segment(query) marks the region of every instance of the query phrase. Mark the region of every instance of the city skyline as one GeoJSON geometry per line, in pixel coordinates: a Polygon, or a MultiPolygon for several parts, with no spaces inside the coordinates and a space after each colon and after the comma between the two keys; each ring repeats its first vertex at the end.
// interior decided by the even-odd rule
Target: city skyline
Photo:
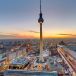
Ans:
{"type": "MultiPolygon", "coordinates": [[[[5,1],[7,0],[2,1],[2,0],[0,2],[0,38],[39,38],[39,25],[37,21],[38,20],[39,12],[39,0],[11,0],[11,1],[9,0],[5,1]]],[[[76,13],[75,15],[76,11],[75,9],[76,7],[76,3],[75,5],[76,0],[66,0],[68,1],[64,0],[65,1],[61,0],[42,0],[42,6],[43,16],[45,20],[45,22],[43,24],[43,37],[46,38],[76,38],[76,29],[75,31],[76,25],[76,13]]]]}

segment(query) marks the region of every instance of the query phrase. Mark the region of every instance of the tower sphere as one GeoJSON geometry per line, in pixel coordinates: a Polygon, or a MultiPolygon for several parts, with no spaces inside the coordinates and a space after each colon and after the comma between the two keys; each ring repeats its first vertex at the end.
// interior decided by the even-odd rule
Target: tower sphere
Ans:
{"type": "Polygon", "coordinates": [[[40,13],[39,16],[38,22],[41,23],[45,22],[44,21],[43,16],[42,18],[42,13],[40,13]]]}

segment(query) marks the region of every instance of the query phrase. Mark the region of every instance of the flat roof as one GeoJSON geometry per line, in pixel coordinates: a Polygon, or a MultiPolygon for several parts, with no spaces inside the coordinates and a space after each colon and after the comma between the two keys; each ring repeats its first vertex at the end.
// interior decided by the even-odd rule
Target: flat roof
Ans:
{"type": "Polygon", "coordinates": [[[23,76],[28,76],[26,75],[31,76],[58,76],[58,75],[57,71],[48,72],[44,71],[40,72],[36,71],[30,71],[18,70],[9,70],[4,72],[4,76],[10,76],[14,75],[23,76]]]}
{"type": "Polygon", "coordinates": [[[28,61],[26,58],[24,58],[20,57],[22,58],[17,58],[14,60],[13,60],[11,64],[14,65],[23,65],[29,62],[28,61]]]}
{"type": "Polygon", "coordinates": [[[2,61],[6,59],[5,55],[4,57],[5,54],[0,54],[0,61],[2,61]]]}

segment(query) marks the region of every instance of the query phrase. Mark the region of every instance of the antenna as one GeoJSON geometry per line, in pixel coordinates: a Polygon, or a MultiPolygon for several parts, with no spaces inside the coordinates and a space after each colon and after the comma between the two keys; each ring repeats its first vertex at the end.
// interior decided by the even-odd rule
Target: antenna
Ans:
{"type": "Polygon", "coordinates": [[[41,8],[41,0],[40,1],[40,13],[42,13],[41,8]]]}
{"type": "Polygon", "coordinates": [[[40,12],[38,21],[39,23],[43,23],[44,21],[42,15],[42,9],[41,4],[41,0],[40,1],[40,12]]]}

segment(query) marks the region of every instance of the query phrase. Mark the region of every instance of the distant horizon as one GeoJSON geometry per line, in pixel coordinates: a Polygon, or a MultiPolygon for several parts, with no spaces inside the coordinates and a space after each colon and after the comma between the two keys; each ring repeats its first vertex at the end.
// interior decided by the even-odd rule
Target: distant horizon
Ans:
{"type": "MultiPolygon", "coordinates": [[[[4,38],[2,39],[0,39],[1,40],[20,40],[31,39],[29,40],[34,39],[38,39],[39,40],[41,38],[5,38],[7,39],[4,38]]],[[[46,39],[76,39],[76,38],[43,38],[43,40],[46,39]]]]}

